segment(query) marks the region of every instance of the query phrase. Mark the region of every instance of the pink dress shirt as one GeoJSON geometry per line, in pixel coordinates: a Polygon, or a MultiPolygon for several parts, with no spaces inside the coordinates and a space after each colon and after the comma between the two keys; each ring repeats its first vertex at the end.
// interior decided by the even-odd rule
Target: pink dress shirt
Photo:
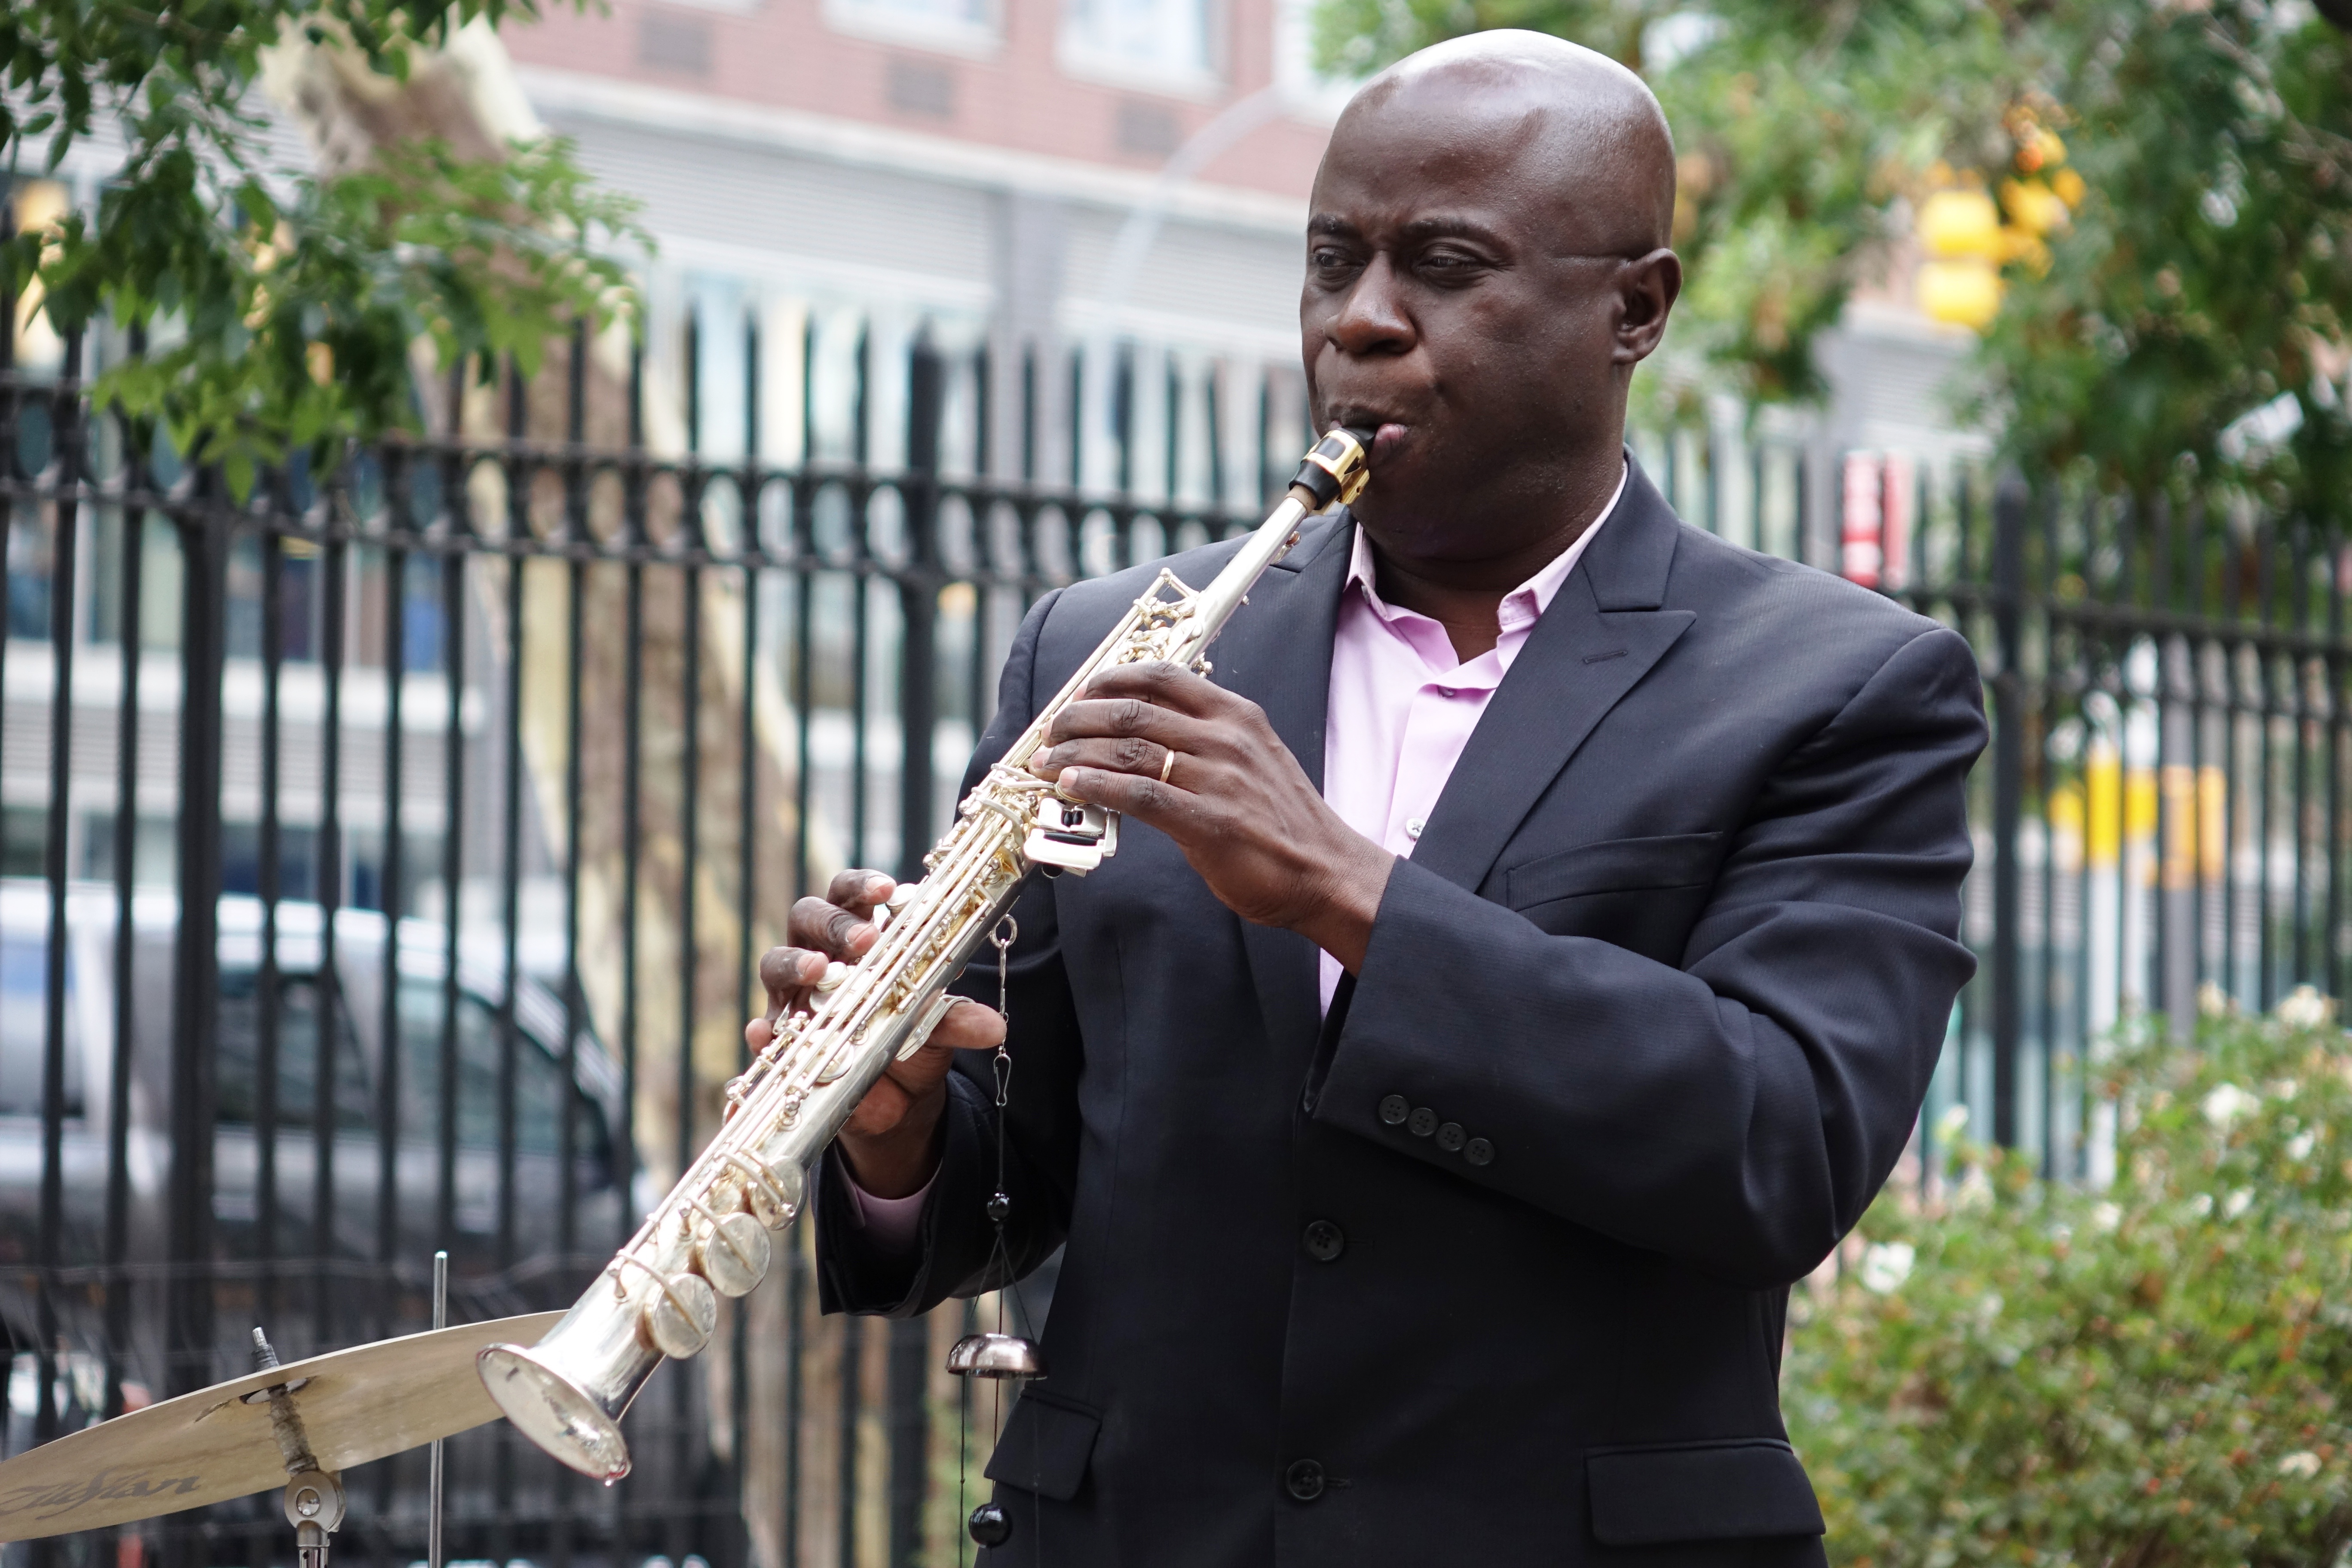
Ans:
{"type": "MultiPolygon", "coordinates": [[[[1379,597],[1370,547],[1359,529],[1336,622],[1328,689],[1323,796],[1348,826],[1400,857],[1409,857],[1486,707],[1538,620],[1624,492],[1622,471],[1618,488],[1600,514],[1564,552],[1504,598],[1499,608],[1499,637],[1494,648],[1466,662],[1458,660],[1444,626],[1434,619],[1388,605],[1379,597]]],[[[881,1199],[868,1194],[848,1182],[853,1211],[878,1248],[891,1252],[912,1250],[929,1186],[900,1199],[881,1199]]],[[[1324,952],[1320,971],[1320,1003],[1327,1011],[1343,971],[1338,960],[1324,952]]]]}
{"type": "MultiPolygon", "coordinates": [[[[1378,596],[1373,558],[1364,533],[1359,529],[1336,625],[1328,686],[1323,796],[1349,826],[1400,857],[1409,858],[1492,694],[1501,683],[1536,624],[1622,496],[1626,478],[1621,479],[1607,506],[1565,551],[1504,598],[1499,607],[1499,637],[1495,647],[1466,662],[1458,659],[1444,625],[1430,617],[1390,605],[1378,596]]],[[[1320,956],[1320,1000],[1327,1011],[1344,969],[1328,952],[1320,956]]]]}

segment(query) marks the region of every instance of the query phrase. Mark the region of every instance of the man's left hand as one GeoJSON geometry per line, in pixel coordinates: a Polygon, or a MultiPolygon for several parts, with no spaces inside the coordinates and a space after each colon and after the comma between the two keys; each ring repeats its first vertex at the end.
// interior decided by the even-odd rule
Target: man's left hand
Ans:
{"type": "Polygon", "coordinates": [[[1348,826],[1323,799],[1257,706],[1172,663],[1121,665],[1100,673],[1057,720],[1034,770],[1075,798],[1118,811],[1169,836],[1222,902],[1249,921],[1301,931],[1352,972],[1359,970],[1394,857],[1348,826]]]}

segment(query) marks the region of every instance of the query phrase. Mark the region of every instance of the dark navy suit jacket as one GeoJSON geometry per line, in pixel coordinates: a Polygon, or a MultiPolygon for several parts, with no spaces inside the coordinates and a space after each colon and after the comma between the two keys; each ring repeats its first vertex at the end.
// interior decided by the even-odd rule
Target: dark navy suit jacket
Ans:
{"type": "MultiPolygon", "coordinates": [[[[1411,858],[1394,868],[1361,970],[1318,1016],[1317,950],[1297,933],[1247,924],[1219,904],[1167,837],[1130,819],[1116,858],[1090,877],[1033,881],[1018,909],[1007,1160],[1012,1264],[1024,1273],[1067,1241],[1045,1343],[1052,1375],[1024,1394],[988,1468],[1016,1531],[986,1563],[1101,1568],[1425,1568],[1432,1564],[1818,1565],[1822,1517],[1781,1423],[1776,1387],[1788,1292],[1858,1219],[1906,1144],[1971,957],[1957,941],[1969,848],[1962,786],[1985,734],[1977,667],[1962,637],[1872,593],[1682,525],[1639,470],[1493,696],[1411,858]]],[[[826,1310],[908,1314],[988,1287],[995,1153],[982,1058],[951,1074],[943,1160],[911,1261],[877,1255],[848,1219],[837,1170],[819,1183],[820,1287],[826,1310]]],[[[1321,781],[1329,651],[1354,527],[1343,515],[1312,524],[1212,648],[1215,680],[1259,703],[1308,775],[1321,781]]],[[[1067,587],[1038,603],[1016,638],[975,770],[998,754],[1150,581],[1157,565],[1067,587]]],[[[1197,585],[1232,552],[1230,542],[1170,563],[1197,585]]],[[[970,993],[995,1000],[992,963],[966,976],[970,993]]]]}

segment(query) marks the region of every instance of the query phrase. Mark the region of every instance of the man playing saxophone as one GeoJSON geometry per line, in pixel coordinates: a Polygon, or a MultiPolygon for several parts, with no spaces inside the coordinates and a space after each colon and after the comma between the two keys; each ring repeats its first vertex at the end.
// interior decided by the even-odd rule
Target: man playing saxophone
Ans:
{"type": "MultiPolygon", "coordinates": [[[[1681,525],[1622,447],[1629,378],[1660,342],[1680,288],[1669,130],[1640,80],[1599,56],[1532,34],[1489,33],[1425,50],[1366,85],[1339,121],[1311,198],[1301,343],[1317,421],[1375,430],[1370,487],[1352,508],[1313,521],[1213,646],[1212,676],[1150,663],[1109,669],[1064,712],[1034,770],[1125,819],[1118,855],[1087,878],[1032,879],[1015,909],[1003,1184],[1012,1270],[1068,1248],[1045,1343],[1052,1376],[1027,1389],[989,1468],[1013,1535],[983,1561],[1069,1565],[1819,1564],[1821,1515],[1780,1421],[1776,1385],[1787,1295],[1861,1215],[1907,1139],[1970,957],[1957,940],[1969,847],[1962,785],[1985,734],[1974,660],[1960,637],[1869,593],[1681,525]]],[[[978,964],[922,1052],[887,1070],[842,1131],[814,1194],[825,1308],[904,1315],[998,1284],[988,1199],[998,1184],[992,1076],[981,1048],[1002,1039],[994,965],[978,964]]],[[[1066,587],[1034,607],[1009,658],[976,780],[1147,584],[1150,571],[1066,587]]],[[[887,877],[851,871],[793,911],[793,942],[761,962],[772,1014],[871,942],[887,877]]],[[[1187,583],[1213,575],[1229,544],[1171,563],[1187,583]]]]}

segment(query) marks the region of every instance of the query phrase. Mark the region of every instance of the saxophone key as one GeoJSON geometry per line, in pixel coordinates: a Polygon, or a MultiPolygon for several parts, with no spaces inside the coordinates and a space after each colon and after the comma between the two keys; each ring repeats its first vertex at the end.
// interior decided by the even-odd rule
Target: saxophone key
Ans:
{"type": "Polygon", "coordinates": [[[933,997],[925,1006],[896,1056],[896,1060],[902,1062],[911,1059],[928,1042],[932,1033],[957,999],[950,994],[942,993],[933,997]]]}
{"type": "MultiPolygon", "coordinates": [[[[806,1177],[797,1165],[771,1167],[741,1152],[730,1148],[719,1151],[721,1160],[737,1173],[736,1201],[768,1231],[779,1230],[790,1223],[798,1212],[804,1194],[806,1177]]],[[[797,1115],[797,1105],[788,1105],[781,1120],[787,1126],[797,1115]]]]}
{"type": "Polygon", "coordinates": [[[687,1359],[699,1352],[708,1343],[717,1321],[717,1297],[709,1283],[696,1274],[655,1266],[631,1248],[615,1257],[615,1272],[624,1265],[632,1266],[649,1280],[651,1286],[637,1309],[637,1328],[646,1345],[673,1359],[687,1359]]]}
{"type": "Polygon", "coordinates": [[[814,1084],[821,1087],[838,1080],[848,1070],[864,1032],[862,1027],[838,1045],[818,1068],[814,1079],[814,1084]]]}
{"type": "Polygon", "coordinates": [[[649,1344],[671,1359],[690,1359],[707,1346],[718,1321],[717,1294],[708,1281],[692,1273],[667,1274],[640,1312],[640,1324],[649,1344]]]}
{"type": "Polygon", "coordinates": [[[771,1260],[771,1246],[766,1227],[751,1214],[740,1211],[717,1216],[705,1234],[698,1238],[696,1260],[698,1271],[719,1295],[740,1299],[754,1289],[764,1276],[771,1260]]]}

